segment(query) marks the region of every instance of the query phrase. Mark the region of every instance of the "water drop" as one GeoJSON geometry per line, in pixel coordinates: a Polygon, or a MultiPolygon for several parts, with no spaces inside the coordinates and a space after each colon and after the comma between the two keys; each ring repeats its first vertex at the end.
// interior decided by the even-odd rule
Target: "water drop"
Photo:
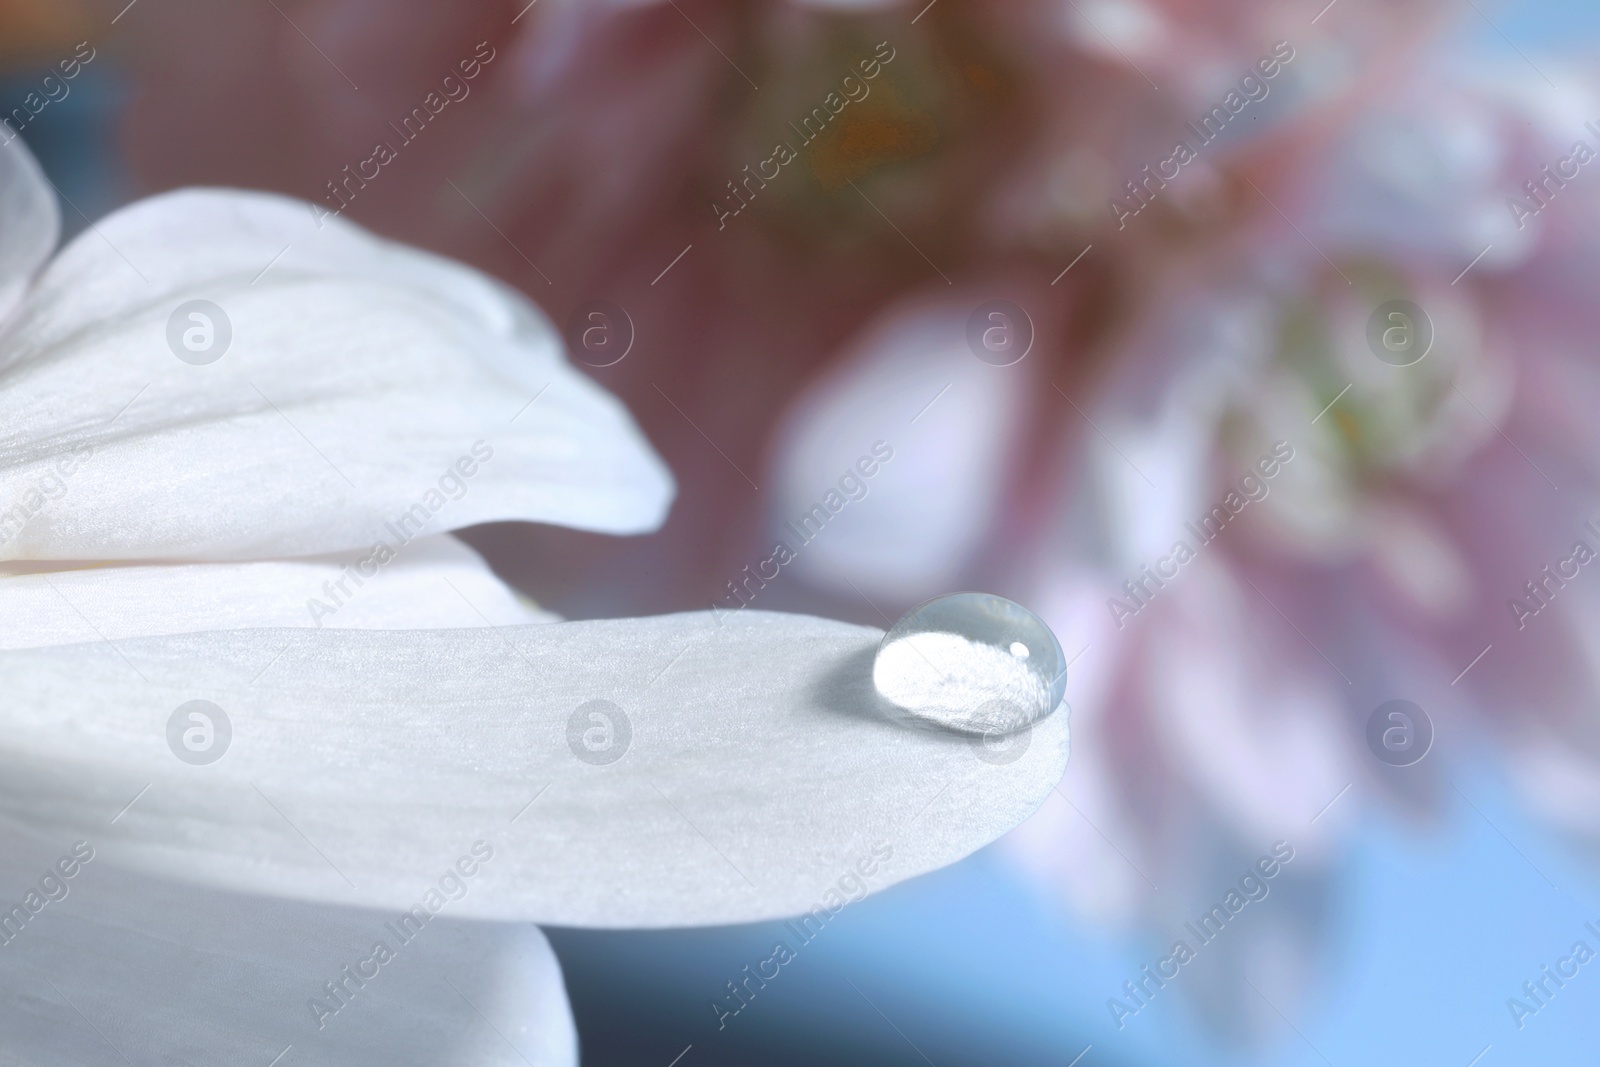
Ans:
{"type": "Polygon", "coordinates": [[[1062,702],[1066,681],[1066,663],[1061,647],[1049,627],[1030,611],[1007,599],[983,593],[956,593],[932,599],[906,613],[885,635],[874,660],[873,681],[878,693],[906,717],[967,734],[1002,735],[1023,729],[1051,714],[1062,702]]]}

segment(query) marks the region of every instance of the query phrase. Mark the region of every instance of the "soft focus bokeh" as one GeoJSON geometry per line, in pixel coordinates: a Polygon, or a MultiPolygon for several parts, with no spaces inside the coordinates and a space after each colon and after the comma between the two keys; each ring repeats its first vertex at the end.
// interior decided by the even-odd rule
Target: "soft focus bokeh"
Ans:
{"type": "Polygon", "coordinates": [[[765,0],[265,0],[261,2],[0,0],[0,107],[57,184],[69,232],[139,194],[196,183],[271,189],[487,269],[536,299],[595,378],[624,398],[678,477],[682,493],[663,532],[632,540],[505,524],[467,533],[507,579],[569,618],[755,605],[887,625],[920,600],[965,587],[1001,592],[1046,617],[1068,653],[1074,752],[1059,794],[1015,834],[963,864],[856,904],[721,1029],[713,1003],[773,942],[767,927],[615,935],[554,930],[589,1063],[803,1063],[1276,1064],[1589,1062],[1600,1035],[1600,962],[1527,994],[1581,940],[1600,952],[1600,596],[1600,378],[1594,289],[1600,266],[1600,16],[1591,4],[1340,0],[765,0]],[[1163,985],[1143,975],[1246,876],[1247,903],[1163,985]],[[1395,699],[1432,742],[1401,760],[1368,720],[1395,699]],[[802,546],[787,527],[821,504],[828,522],[802,546]],[[893,453],[869,479],[849,473],[879,443],[893,453]]]}

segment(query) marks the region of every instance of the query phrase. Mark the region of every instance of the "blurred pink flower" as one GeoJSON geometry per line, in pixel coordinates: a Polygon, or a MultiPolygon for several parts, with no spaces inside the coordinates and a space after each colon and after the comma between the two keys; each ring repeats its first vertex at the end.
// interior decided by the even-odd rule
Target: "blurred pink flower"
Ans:
{"type": "MultiPolygon", "coordinates": [[[[1031,358],[1004,370],[969,364],[961,381],[962,319],[986,292],[944,296],[935,285],[891,311],[793,411],[783,486],[804,486],[829,465],[804,460],[822,441],[849,440],[896,413],[883,401],[885,376],[922,401],[950,385],[897,461],[902,495],[881,494],[877,515],[860,515],[828,566],[799,573],[892,602],[907,588],[982,583],[1035,606],[1054,625],[1071,658],[1076,760],[1062,796],[1010,838],[1019,861],[1098,916],[1142,919],[1170,932],[1220,896],[1232,874],[1275,840],[1289,840],[1303,857],[1288,878],[1295,917],[1247,924],[1224,947],[1230,980],[1193,988],[1213,1020],[1241,1030],[1276,1018],[1244,981],[1303,984],[1326,872],[1363,800],[1376,794],[1426,812],[1451,788],[1443,772],[1477,737],[1504,753],[1536,806],[1592,845],[1600,840],[1592,620],[1600,593],[1572,576],[1577,540],[1596,550],[1591,410],[1596,383],[1582,346],[1592,327],[1579,289],[1596,253],[1572,235],[1594,210],[1552,184],[1540,217],[1522,228],[1506,201],[1580,139],[1595,147],[1593,93],[1549,91],[1525,69],[1469,68],[1419,48],[1392,70],[1350,67],[1342,86],[1324,57],[1339,42],[1307,38],[1296,73],[1273,86],[1284,102],[1266,127],[1203,157],[1189,187],[1159,188],[1139,216],[1085,235],[1099,268],[1124,274],[1118,322],[1081,350],[1078,375],[1031,358]],[[1421,703],[1439,733],[1436,758],[1397,773],[1365,750],[1367,716],[1395,697],[1421,703]],[[1391,366],[1369,349],[1368,323],[1381,304],[1400,297],[1421,305],[1432,325],[1432,353],[1410,367],[1391,366]],[[1198,525],[1232,491],[1240,516],[1216,535],[1198,525]],[[1263,479],[1256,465],[1279,444],[1294,457],[1263,479]],[[915,577],[879,564],[888,553],[923,564],[915,577]],[[976,404],[1008,432],[989,431],[961,405],[976,404]],[[903,345],[918,344],[929,358],[907,371],[903,345]],[[1036,429],[1040,402],[1055,409],[1049,427],[1036,429]],[[1525,591],[1546,582],[1544,608],[1525,591]]],[[[1139,175],[1135,162],[1110,163],[1076,144],[1060,154],[1071,173],[1139,175]]]]}
{"type": "Polygon", "coordinates": [[[1326,873],[1361,802],[1376,793],[1425,812],[1445,790],[1445,758],[1479,735],[1505,754],[1542,812],[1591,841],[1600,841],[1594,626],[1600,595],[1578,576],[1520,629],[1507,603],[1586,536],[1595,479],[1586,290],[1597,256],[1581,197],[1558,193],[1523,227],[1504,201],[1565,153],[1598,111],[1579,77],[1481,62],[1440,46],[1460,12],[1432,1],[1308,10],[1281,0],[1033,0],[1016,3],[495,3],[341,3],[227,11],[185,0],[146,13],[129,147],[147,182],[265,183],[313,199],[481,40],[497,52],[471,91],[350,203],[354,218],[469,260],[523,286],[561,322],[596,298],[623,305],[638,334],[629,358],[593,373],[626,399],[681,480],[683,500],[661,535],[622,545],[493,529],[471,535],[505,574],[564,611],[605,614],[702,607],[878,438],[896,449],[889,471],[790,568],[800,579],[762,596],[881,623],[920,599],[961,586],[991,587],[1043,612],[1067,647],[1078,756],[1061,796],[1011,838],[1019,861],[1092,915],[1142,921],[1165,936],[1277,838],[1300,850],[1280,892],[1291,901],[1223,946],[1231,981],[1192,987],[1214,1021],[1245,1034],[1270,1013],[1238,978],[1294,988],[1320,927],[1326,873]],[[881,40],[896,56],[870,93],[720,227],[716,203],[881,40]],[[1140,606],[1124,591],[1282,441],[1293,454],[1237,519],[1140,606]],[[1418,701],[1438,728],[1438,755],[1400,773],[1365,752],[1366,717],[1392,697],[1418,701]],[[975,360],[965,334],[974,307],[999,297],[1028,309],[1035,339],[1026,359],[1003,369],[975,360]],[[1430,355],[1409,368],[1380,362],[1365,339],[1374,309],[1397,297],[1422,306],[1436,335],[1430,355]],[[1173,178],[1161,163],[1218,106],[1234,117],[1173,178]],[[594,587],[627,593],[614,603],[582,599],[594,587]]]}

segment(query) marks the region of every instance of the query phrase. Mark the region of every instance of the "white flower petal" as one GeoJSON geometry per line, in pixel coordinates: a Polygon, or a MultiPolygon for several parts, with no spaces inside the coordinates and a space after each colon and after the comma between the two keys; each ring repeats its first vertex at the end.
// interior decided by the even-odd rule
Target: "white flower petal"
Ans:
{"type": "MultiPolygon", "coordinates": [[[[0,917],[10,919],[0,951],[0,997],[6,1005],[4,1044],[7,1060],[64,1067],[99,1067],[106,1064],[269,1064],[277,1057],[297,1067],[383,1067],[397,1063],[470,1063],[478,1067],[540,1067],[577,1064],[576,1038],[558,962],[537,926],[461,922],[446,909],[396,933],[400,914],[226,893],[117,869],[106,861],[94,840],[73,841],[31,842],[0,834],[7,859],[7,881],[0,893],[0,917]],[[327,993],[328,982],[343,983],[340,1000],[327,993]],[[373,950],[379,941],[389,950],[386,963],[373,950]]],[[[418,901],[443,871],[408,886],[418,901]]],[[[457,877],[470,900],[474,880],[457,877]]],[[[116,829],[100,827],[96,840],[116,829]]]]}
{"type": "Polygon", "coordinates": [[[0,755],[0,821],[55,841],[94,836],[110,861],[230,888],[387,907],[408,905],[416,886],[480,838],[496,851],[468,898],[453,906],[460,915],[619,927],[733,923],[796,914],[826,903],[839,880],[869,865],[874,889],[955,861],[1013,827],[1041,803],[1063,771],[1068,752],[1065,716],[1051,716],[1002,754],[962,736],[908,729],[881,715],[869,676],[880,631],[813,618],[746,611],[720,623],[709,614],[429,632],[238,630],[0,653],[0,691],[7,692],[7,743],[0,755]],[[167,731],[181,704],[214,701],[232,725],[226,755],[204,767],[181,761],[167,731]]]}
{"type": "Polygon", "coordinates": [[[0,649],[29,648],[211,630],[269,627],[310,627],[384,629],[446,628],[556,621],[557,617],[530,607],[492,573],[475,551],[448,534],[421,538],[402,547],[389,563],[379,565],[370,553],[233,563],[163,563],[87,566],[77,569],[47,569],[45,564],[0,564],[0,649]]]}
{"type": "Polygon", "coordinates": [[[238,558],[305,555],[365,548],[377,541],[505,519],[542,521],[614,533],[637,533],[657,526],[671,497],[671,479],[620,403],[565,363],[555,331],[537,310],[514,291],[460,265],[381,240],[336,219],[314,220],[309,205],[262,194],[190,191],[153,198],[115,214],[66,248],[41,275],[0,345],[0,509],[0,557],[46,559],[238,558]]]}
{"type": "Polygon", "coordinates": [[[22,140],[8,129],[0,131],[0,183],[0,325],[20,299],[31,277],[55,247],[59,233],[59,215],[54,192],[49,187],[40,168],[22,140]]]}

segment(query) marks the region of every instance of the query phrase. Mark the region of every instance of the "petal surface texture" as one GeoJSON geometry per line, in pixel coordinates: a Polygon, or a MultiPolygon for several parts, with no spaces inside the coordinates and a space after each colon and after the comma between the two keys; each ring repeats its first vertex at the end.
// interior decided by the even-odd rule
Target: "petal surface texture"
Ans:
{"type": "Polygon", "coordinates": [[[461,265],[381,239],[336,218],[316,218],[310,205],[266,194],[190,190],[150,198],[108,217],[66,247],[42,272],[0,337],[0,559],[238,559],[340,552],[494,520],[521,519],[621,534],[658,526],[672,495],[672,480],[621,404],[565,362],[557,335],[537,308],[509,288],[461,265]]]}
{"type": "MultiPolygon", "coordinates": [[[[25,842],[0,834],[8,860],[0,904],[9,920],[0,948],[0,1040],[9,1061],[65,1067],[135,1064],[292,1064],[310,1067],[387,1067],[391,1064],[472,1064],[476,1067],[564,1067],[577,1064],[576,1039],[558,961],[537,926],[461,922],[446,903],[437,913],[382,912],[222,892],[113,868],[92,841],[25,842]]],[[[411,885],[419,901],[449,867],[411,885]]],[[[457,875],[450,885],[470,899],[476,879],[457,875]]]]}
{"type": "Polygon", "coordinates": [[[20,300],[31,277],[54,248],[59,236],[59,214],[54,192],[50,189],[36,161],[20,139],[7,128],[0,135],[8,139],[0,143],[0,326],[20,300]]]}
{"type": "Polygon", "coordinates": [[[555,621],[557,617],[529,606],[499,580],[472,549],[448,534],[403,544],[384,564],[372,552],[266,561],[97,565],[60,570],[43,564],[0,565],[0,649],[29,648],[211,630],[274,627],[401,629],[465,627],[555,621]]]}
{"type": "Polygon", "coordinates": [[[845,875],[878,888],[956,861],[1015,826],[1040,805],[1064,771],[1069,743],[1065,712],[1042,721],[998,754],[971,738],[907,728],[884,717],[870,678],[880,631],[816,618],[747,611],[719,620],[708,613],[633,619],[424,631],[296,630],[222,631],[0,653],[0,688],[7,693],[8,743],[0,753],[0,825],[48,842],[94,837],[107,862],[235,890],[387,908],[410,907],[415,887],[480,839],[496,850],[455,915],[609,927],[710,925],[795,915],[828,905],[845,875]],[[221,756],[201,766],[183,757],[176,722],[192,700],[227,722],[197,743],[221,756]]]}

